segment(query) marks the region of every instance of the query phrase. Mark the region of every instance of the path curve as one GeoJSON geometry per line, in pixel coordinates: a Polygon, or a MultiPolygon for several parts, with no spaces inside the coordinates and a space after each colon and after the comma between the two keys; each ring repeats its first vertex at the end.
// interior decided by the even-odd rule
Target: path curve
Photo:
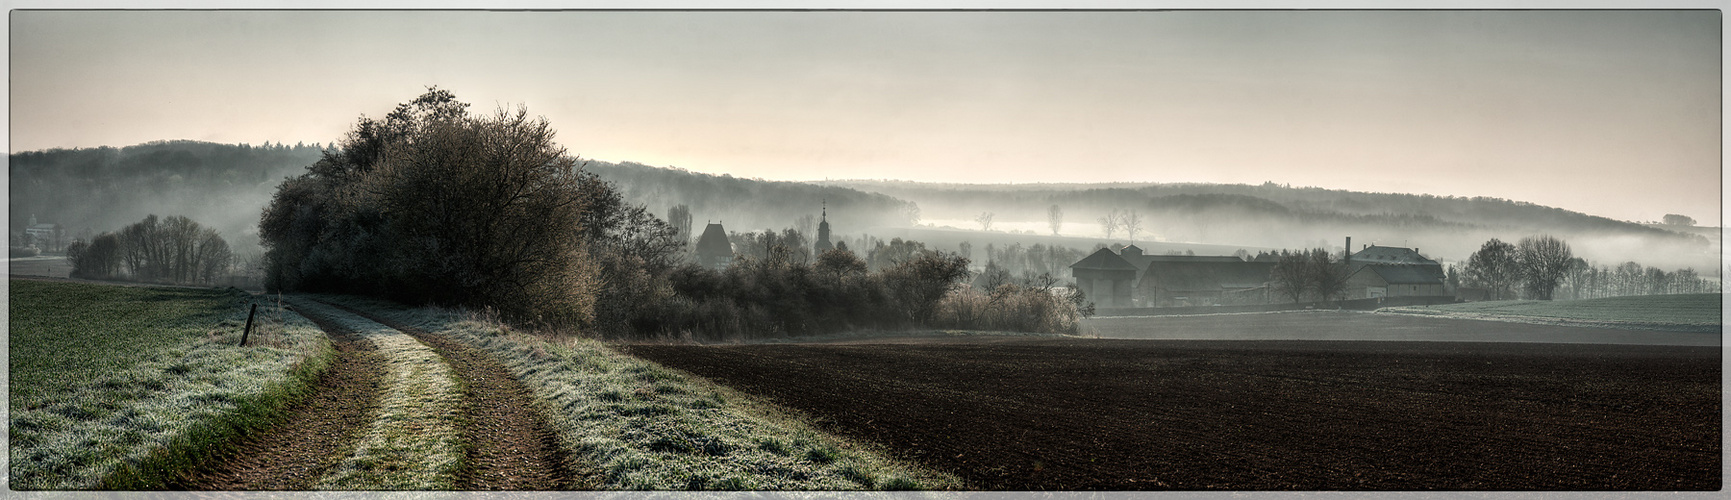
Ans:
{"type": "Polygon", "coordinates": [[[456,477],[456,488],[460,490],[552,490],[582,488],[573,457],[560,445],[559,438],[546,418],[537,408],[533,394],[501,363],[486,352],[468,345],[344,305],[324,302],[331,306],[398,330],[429,346],[447,361],[464,383],[462,434],[470,445],[465,456],[466,467],[456,477]]]}

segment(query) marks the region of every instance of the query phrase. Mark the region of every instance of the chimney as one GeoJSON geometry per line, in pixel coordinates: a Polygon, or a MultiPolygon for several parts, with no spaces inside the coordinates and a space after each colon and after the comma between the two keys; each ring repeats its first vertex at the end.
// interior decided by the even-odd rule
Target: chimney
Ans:
{"type": "Polygon", "coordinates": [[[1351,237],[1347,236],[1345,240],[1345,246],[1343,252],[1343,258],[1349,265],[1351,250],[1351,237]]]}

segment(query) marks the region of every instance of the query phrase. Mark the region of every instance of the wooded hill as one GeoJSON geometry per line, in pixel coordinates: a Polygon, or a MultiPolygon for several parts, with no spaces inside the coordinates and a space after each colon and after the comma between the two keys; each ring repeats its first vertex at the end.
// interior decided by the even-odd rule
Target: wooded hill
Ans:
{"type": "Polygon", "coordinates": [[[115,230],[153,214],[161,216],[183,215],[218,231],[239,251],[258,249],[257,236],[251,232],[272,192],[285,176],[297,174],[320,157],[318,145],[235,145],[193,141],[157,141],[133,146],[46,150],[9,154],[9,230],[19,232],[33,215],[41,222],[62,224],[70,238],[88,238],[96,233],[115,230]]]}
{"type": "Polygon", "coordinates": [[[993,212],[996,221],[1046,221],[1049,207],[1059,205],[1069,231],[1101,236],[1096,220],[1111,210],[1136,210],[1143,219],[1141,239],[1282,248],[1310,247],[1320,240],[1339,247],[1347,235],[1359,243],[1417,247],[1427,254],[1449,260],[1462,260],[1490,237],[1513,241],[1532,234],[1552,234],[1570,241],[1577,253],[1602,261],[1636,260],[1649,265],[1717,269],[1717,238],[1585,214],[1559,208],[1497,198],[1361,192],[1272,184],[1117,183],[1109,184],[1028,184],[1006,185],[921,183],[901,181],[846,180],[819,183],[880,193],[919,204],[926,219],[972,220],[982,212],[993,212]]]}
{"type": "MultiPolygon", "coordinates": [[[[320,157],[319,145],[233,145],[194,141],[157,141],[133,146],[46,150],[10,154],[10,231],[21,231],[33,214],[39,222],[60,223],[72,238],[114,230],[150,215],[185,215],[220,232],[239,251],[257,251],[256,225],[264,206],[284,178],[300,174],[320,157]]],[[[844,224],[849,234],[871,226],[907,226],[913,206],[893,197],[846,188],[732,177],[630,163],[587,161],[584,168],[617,185],[628,203],[643,205],[663,219],[672,205],[688,204],[699,233],[705,221],[722,221],[731,232],[794,227],[799,216],[817,217],[826,201],[833,221],[844,224]]]]}
{"type": "MultiPolygon", "coordinates": [[[[909,226],[911,222],[949,219],[969,221],[982,212],[993,212],[997,222],[1046,222],[1048,207],[1058,204],[1064,212],[1064,236],[1127,242],[1127,236],[1104,239],[1095,221],[1107,212],[1136,210],[1144,222],[1138,241],[1203,243],[1248,248],[1303,248],[1323,243],[1338,247],[1348,235],[1356,242],[1415,247],[1436,259],[1462,260],[1490,237],[1511,241],[1534,234],[1552,234],[1570,242],[1577,254],[1599,262],[1634,261],[1670,269],[1692,267],[1706,274],[1718,270],[1718,231],[1684,230],[1619,221],[1558,208],[1496,198],[1374,193],[1275,185],[1117,183],[1103,184],[948,184],[865,180],[814,182],[767,181],[622,162],[590,161],[583,167],[616,184],[628,204],[640,204],[664,219],[672,205],[689,205],[697,233],[705,221],[721,221],[734,232],[801,227],[800,217],[817,215],[825,201],[837,235],[909,226]]],[[[263,207],[284,177],[300,174],[320,156],[318,145],[231,145],[192,141],[160,141],[121,148],[58,149],[10,154],[10,230],[20,231],[31,216],[65,226],[70,237],[116,229],[151,214],[184,215],[220,231],[239,253],[257,250],[255,227],[263,207]]],[[[996,240],[973,238],[978,246],[996,240]]]]}
{"type": "Polygon", "coordinates": [[[826,202],[830,220],[838,232],[855,233],[869,227],[903,227],[917,217],[918,207],[891,196],[848,188],[801,182],[771,181],[702,173],[676,168],[655,167],[630,162],[612,163],[590,160],[583,168],[615,184],[629,203],[645,205],[650,211],[664,218],[671,207],[680,204],[689,205],[694,222],[694,233],[701,233],[705,221],[720,221],[729,231],[740,232],[797,227],[796,219],[808,215],[817,218],[826,202]]]}

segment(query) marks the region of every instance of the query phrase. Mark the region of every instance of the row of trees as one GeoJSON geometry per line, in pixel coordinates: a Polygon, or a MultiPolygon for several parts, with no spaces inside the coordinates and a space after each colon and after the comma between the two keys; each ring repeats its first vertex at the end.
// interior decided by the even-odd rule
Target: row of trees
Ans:
{"type": "Polygon", "coordinates": [[[1571,299],[1610,297],[1615,296],[1719,292],[1720,286],[1716,280],[1701,277],[1692,268],[1669,272],[1630,261],[1614,267],[1593,265],[1583,258],[1575,257],[1565,241],[1545,235],[1524,238],[1514,245],[1492,238],[1470,257],[1459,277],[1459,285],[1484,289],[1488,300],[1520,298],[1543,300],[1558,298],[1558,290],[1571,299]]]}
{"type": "Polygon", "coordinates": [[[1700,293],[1719,293],[1723,287],[1718,280],[1700,276],[1694,269],[1687,268],[1669,272],[1630,261],[1616,266],[1594,266],[1581,258],[1572,263],[1559,291],[1572,299],[1600,298],[1618,296],[1700,293]]]}
{"type": "Polygon", "coordinates": [[[125,277],[141,281],[186,284],[210,284],[229,274],[235,259],[227,243],[215,229],[204,227],[184,216],[171,216],[160,219],[153,214],[138,222],[125,227],[117,233],[104,232],[88,242],[79,240],[67,246],[67,258],[73,266],[72,277],[93,279],[109,279],[125,277]]]}

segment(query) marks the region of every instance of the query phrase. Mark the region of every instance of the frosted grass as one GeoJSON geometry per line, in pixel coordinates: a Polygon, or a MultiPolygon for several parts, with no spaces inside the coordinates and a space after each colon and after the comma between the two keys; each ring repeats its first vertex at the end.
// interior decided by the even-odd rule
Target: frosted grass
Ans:
{"type": "MultiPolygon", "coordinates": [[[[111,365],[104,359],[89,359],[90,364],[107,367],[99,372],[69,366],[62,372],[51,366],[33,368],[51,373],[13,373],[14,381],[60,378],[28,392],[12,386],[9,426],[10,487],[17,490],[92,489],[113,487],[104,483],[118,472],[153,474],[161,471],[138,471],[167,451],[206,445],[212,431],[242,412],[242,406],[263,404],[305,385],[304,380],[328,363],[331,350],[327,339],[315,325],[296,314],[277,311],[270,302],[259,298],[261,314],[245,348],[237,346],[246,317],[248,300],[235,295],[217,295],[205,300],[163,300],[150,306],[170,310],[164,317],[80,317],[77,312],[51,315],[38,323],[12,322],[11,348],[14,355],[38,349],[81,349],[81,356],[125,360],[111,365]],[[163,347],[143,350],[125,338],[77,346],[62,346],[63,338],[47,332],[52,328],[91,329],[137,329],[127,335],[149,336],[163,347]],[[176,315],[173,310],[204,311],[212,300],[227,313],[176,315]]],[[[93,307],[70,307],[65,310],[101,313],[102,300],[131,300],[132,295],[151,293],[144,289],[97,296],[93,307]]],[[[51,309],[69,304],[36,305],[14,294],[14,320],[25,308],[51,309]]],[[[50,295],[53,300],[79,302],[75,295],[50,295]]],[[[98,335],[72,335],[76,338],[97,339],[98,335]]]]}
{"type": "Polygon", "coordinates": [[[702,379],[615,351],[598,341],[572,337],[548,337],[523,332],[461,312],[429,308],[406,309],[366,299],[328,297],[394,321],[481,348],[499,359],[540,398],[563,444],[590,467],[598,489],[635,490],[887,490],[960,488],[960,479],[887,459],[880,450],[825,434],[770,405],[702,379]]]}

